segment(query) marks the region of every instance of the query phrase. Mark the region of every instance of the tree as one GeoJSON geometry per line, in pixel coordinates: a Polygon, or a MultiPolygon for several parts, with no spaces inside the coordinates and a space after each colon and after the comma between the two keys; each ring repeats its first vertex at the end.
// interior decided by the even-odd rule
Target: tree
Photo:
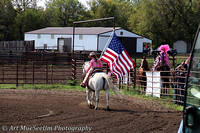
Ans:
{"type": "MultiPolygon", "coordinates": [[[[129,1],[123,0],[92,0],[88,2],[89,6],[89,12],[92,19],[100,18],[115,17],[116,21],[116,26],[118,26],[122,27],[126,29],[129,28],[128,19],[132,11],[133,7],[133,3],[129,1]]],[[[111,21],[108,21],[104,22],[100,22],[94,23],[95,27],[96,25],[101,26],[112,26],[113,24],[113,22],[111,21]]]]}
{"type": "Polygon", "coordinates": [[[12,40],[13,38],[12,32],[13,28],[12,27],[14,23],[14,21],[16,14],[12,4],[10,0],[0,0],[0,40],[12,40]]]}
{"type": "Polygon", "coordinates": [[[51,17],[50,15],[51,21],[51,25],[56,26],[61,26],[65,27],[68,26],[72,26],[73,22],[76,21],[81,20],[83,17],[86,9],[85,8],[78,0],[52,0],[48,2],[47,7],[47,12],[51,12],[51,17]]]}
{"type": "Polygon", "coordinates": [[[15,37],[21,40],[25,39],[24,38],[24,32],[35,30],[46,27],[46,23],[44,17],[44,11],[41,9],[35,10],[37,9],[31,8],[27,8],[25,11],[20,14],[17,15],[16,20],[16,28],[19,34],[18,35],[20,36],[15,37]]]}
{"type": "Polygon", "coordinates": [[[37,4],[37,0],[12,0],[13,6],[14,4],[15,9],[19,9],[19,10],[23,11],[27,8],[36,8],[37,4]]]}
{"type": "Polygon", "coordinates": [[[195,9],[196,4],[194,4],[198,1],[184,0],[142,0],[144,1],[139,1],[135,3],[134,12],[131,16],[129,20],[130,24],[131,22],[132,31],[134,31],[153,40],[155,48],[159,46],[162,42],[167,43],[171,45],[171,48],[174,42],[178,40],[183,40],[189,43],[191,43],[194,35],[198,24],[199,20],[197,13],[195,13],[196,7],[195,9]]]}

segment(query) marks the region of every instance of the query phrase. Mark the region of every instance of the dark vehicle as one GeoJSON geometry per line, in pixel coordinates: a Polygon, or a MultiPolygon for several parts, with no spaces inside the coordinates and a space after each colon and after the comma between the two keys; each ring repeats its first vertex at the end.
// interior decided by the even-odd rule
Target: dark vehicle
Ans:
{"type": "Polygon", "coordinates": [[[183,120],[183,124],[182,128],[183,133],[200,133],[200,24],[199,27],[197,31],[193,45],[192,51],[191,52],[189,68],[187,72],[187,76],[186,85],[185,89],[186,89],[184,105],[183,120]]]}

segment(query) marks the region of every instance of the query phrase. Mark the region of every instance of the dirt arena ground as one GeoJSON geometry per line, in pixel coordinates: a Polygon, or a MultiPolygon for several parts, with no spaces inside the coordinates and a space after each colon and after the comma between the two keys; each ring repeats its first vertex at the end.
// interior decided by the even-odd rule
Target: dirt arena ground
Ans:
{"type": "Polygon", "coordinates": [[[124,96],[122,100],[118,100],[118,97],[115,95],[110,95],[110,105],[111,111],[105,111],[106,107],[106,102],[105,93],[100,93],[100,101],[99,110],[89,109],[86,102],[85,97],[85,92],[73,91],[47,90],[18,90],[0,89],[0,132],[22,132],[26,133],[35,132],[47,132],[45,133],[54,132],[109,132],[120,133],[118,132],[141,133],[176,133],[178,129],[180,122],[182,118],[182,112],[164,108],[155,101],[141,99],[136,97],[124,96]]]}

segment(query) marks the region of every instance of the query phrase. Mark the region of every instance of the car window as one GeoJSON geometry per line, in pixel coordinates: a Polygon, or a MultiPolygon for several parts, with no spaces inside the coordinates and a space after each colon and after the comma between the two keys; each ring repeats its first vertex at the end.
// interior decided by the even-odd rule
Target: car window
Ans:
{"type": "Polygon", "coordinates": [[[189,61],[191,61],[190,71],[188,81],[188,86],[187,93],[186,106],[188,106],[195,105],[193,106],[199,107],[200,103],[200,34],[198,33],[195,46],[194,47],[193,54],[193,58],[189,61]]]}

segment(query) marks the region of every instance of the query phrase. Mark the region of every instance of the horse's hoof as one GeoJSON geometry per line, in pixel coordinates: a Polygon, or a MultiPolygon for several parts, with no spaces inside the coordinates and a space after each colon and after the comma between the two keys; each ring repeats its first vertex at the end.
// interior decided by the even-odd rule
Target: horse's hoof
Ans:
{"type": "Polygon", "coordinates": [[[108,106],[106,110],[109,111],[110,111],[110,108],[108,106]]]}
{"type": "Polygon", "coordinates": [[[90,109],[93,109],[95,107],[91,104],[89,105],[90,109]]]}
{"type": "Polygon", "coordinates": [[[93,109],[97,110],[99,108],[96,107],[93,109]]]}

